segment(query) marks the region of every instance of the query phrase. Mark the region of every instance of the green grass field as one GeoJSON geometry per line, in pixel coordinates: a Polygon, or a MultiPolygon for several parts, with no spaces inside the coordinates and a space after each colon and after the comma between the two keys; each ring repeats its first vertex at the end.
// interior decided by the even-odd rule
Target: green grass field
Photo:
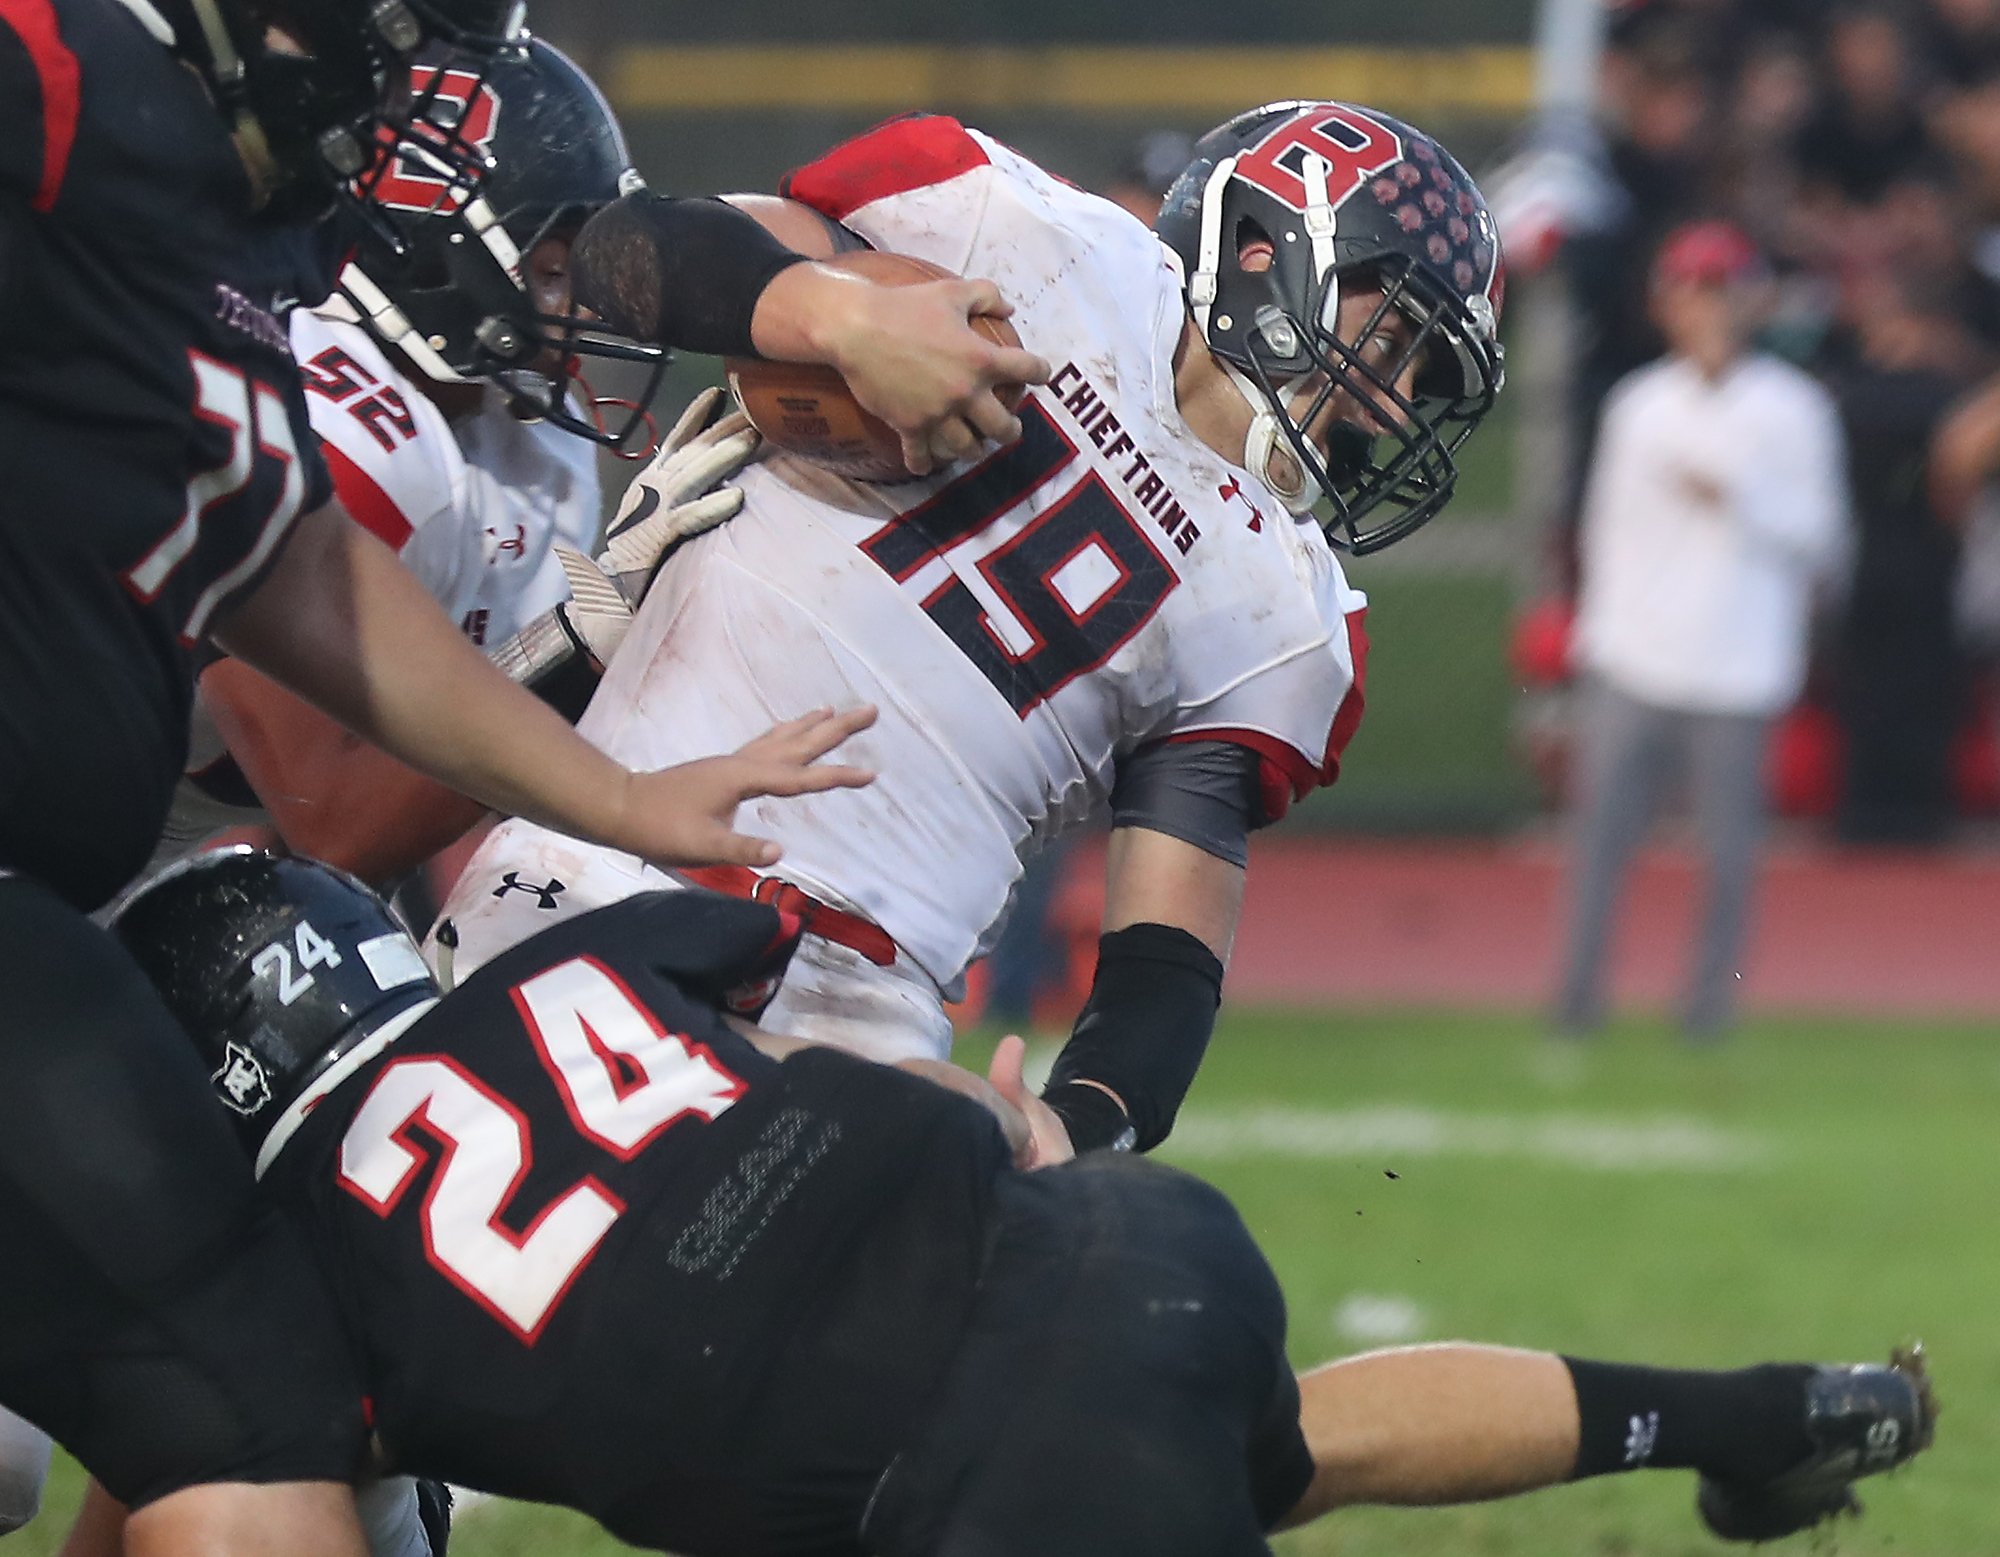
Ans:
{"type": "MultiPolygon", "coordinates": [[[[1692,1365],[1882,1357],[1894,1342],[1919,1336],[1929,1345],[1944,1409],[1937,1449],[1906,1472],[1868,1484],[1868,1518],[1770,1550],[1955,1557],[2000,1553],[2000,1508],[1990,1482],[2000,1455],[2000,1245],[1993,1233],[2000,1192],[2000,1044],[1973,1026],[1759,1023],[1722,1050],[1689,1052],[1663,1028],[1626,1025],[1593,1048],[1558,1047],[1519,1018],[1277,1012],[1234,1016],[1224,1027],[1168,1154],[1230,1190],[1272,1257],[1291,1297],[1294,1359],[1304,1363],[1394,1339],[1475,1338],[1605,1357],[1692,1365]]],[[[1686,1473],[1618,1477],[1475,1510],[1350,1511],[1279,1543],[1285,1557],[1683,1557],[1730,1550],[1699,1531],[1686,1473]]],[[[487,1506],[461,1521],[454,1557],[580,1557],[617,1549],[585,1522],[539,1509],[487,1506]]],[[[75,1481],[64,1478],[44,1519],[4,1548],[13,1557],[53,1552],[75,1481]]]]}

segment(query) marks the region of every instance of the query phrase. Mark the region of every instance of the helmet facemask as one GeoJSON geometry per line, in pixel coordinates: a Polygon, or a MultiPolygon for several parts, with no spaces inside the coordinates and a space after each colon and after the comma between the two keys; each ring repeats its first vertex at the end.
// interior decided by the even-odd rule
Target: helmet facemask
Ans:
{"type": "MultiPolygon", "coordinates": [[[[444,19],[454,6],[475,5],[483,18],[488,0],[161,0],[180,50],[202,71],[245,156],[265,210],[284,220],[310,220],[344,198],[357,208],[353,181],[369,168],[373,147],[412,137],[445,140],[421,103],[397,102],[392,89],[417,51],[435,37],[461,38],[469,60],[508,46],[505,38],[479,34],[444,19]]],[[[467,166],[461,177],[476,188],[477,169],[467,166]]]]}
{"type": "Polygon", "coordinates": [[[622,450],[645,421],[670,359],[664,350],[589,324],[574,312],[543,312],[529,284],[529,259],[546,240],[571,237],[596,208],[644,184],[630,167],[610,110],[570,62],[537,40],[525,53],[500,59],[491,71],[419,64],[412,73],[414,98],[445,125],[384,148],[362,191],[375,216],[340,281],[340,293],[378,338],[400,351],[421,373],[442,384],[492,381],[506,393],[516,416],[550,423],[591,442],[622,450]],[[646,373],[643,387],[632,401],[606,402],[590,390],[582,370],[591,361],[633,364],[646,373]],[[565,111],[577,117],[548,126],[536,117],[565,111]],[[601,412],[608,403],[623,406],[627,414],[607,421],[601,412]],[[523,166],[536,149],[549,154],[523,166]],[[580,389],[581,412],[570,392],[580,389]]]}
{"type": "Polygon", "coordinates": [[[1450,500],[1458,476],[1455,453],[1490,409],[1501,382],[1498,348],[1477,346],[1478,330],[1453,317],[1464,306],[1422,268],[1392,254],[1337,265],[1326,277],[1321,302],[1309,325],[1286,309],[1275,285],[1254,314],[1243,361],[1223,364],[1256,413],[1245,460],[1299,517],[1326,504],[1321,521],[1337,544],[1358,555],[1381,549],[1416,530],[1450,500]],[[1347,297],[1379,290],[1379,298],[1358,328],[1340,329],[1341,304],[1347,297]],[[1281,442],[1304,480],[1286,491],[1273,480],[1268,461],[1281,442]],[[1395,343],[1388,354],[1369,350],[1370,344],[1386,334],[1395,343]],[[1392,513],[1364,527],[1363,518],[1386,506],[1392,513]]]}

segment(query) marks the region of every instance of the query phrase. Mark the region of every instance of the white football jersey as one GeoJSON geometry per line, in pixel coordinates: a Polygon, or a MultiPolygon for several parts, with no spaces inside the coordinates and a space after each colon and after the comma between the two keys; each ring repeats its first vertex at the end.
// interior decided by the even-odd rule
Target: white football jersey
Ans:
{"type": "MultiPolygon", "coordinates": [[[[1260,479],[1209,450],[1179,417],[1172,368],[1185,317],[1180,280],[1153,233],[1112,203],[1073,188],[991,139],[939,117],[888,124],[790,177],[784,192],[843,222],[878,249],[908,253],[999,284],[1023,341],[1057,368],[1022,404],[1023,439],[931,478],[897,485],[856,484],[780,456],[744,472],[742,514],[669,557],[579,729],[625,765],[649,769],[735,748],[772,723],[823,706],[878,705],[880,721],[839,754],[879,771],[869,788],[747,804],[737,825],[782,843],[781,876],[880,925],[940,986],[949,988],[997,930],[1027,851],[1106,802],[1120,758],[1152,742],[1201,738],[1241,743],[1263,759],[1266,820],[1331,776],[1359,710],[1362,596],[1349,586],[1316,523],[1295,523],[1260,479]]],[[[515,835],[529,868],[540,862],[518,821],[494,836],[469,870],[461,908],[476,912],[515,835]]]]}
{"type": "MultiPolygon", "coordinates": [[[[337,302],[324,311],[296,309],[290,319],[291,343],[306,384],[309,416],[342,504],[355,520],[394,548],[425,589],[475,643],[496,646],[571,596],[566,575],[552,550],[557,540],[593,555],[602,531],[602,500],[594,445],[545,423],[523,423],[508,411],[504,394],[489,384],[477,412],[453,422],[390,362],[368,330],[344,317],[337,302]]],[[[237,780],[233,798],[218,798],[216,788],[183,778],[148,874],[222,831],[267,821],[237,780]]],[[[197,694],[187,772],[197,776],[223,761],[227,753],[197,694]]]]}
{"type": "Polygon", "coordinates": [[[507,410],[505,394],[488,384],[477,412],[452,422],[392,365],[367,330],[332,313],[299,310],[292,317],[292,342],[307,383],[309,414],[343,503],[358,521],[396,548],[425,588],[476,643],[498,644],[568,597],[566,578],[551,549],[558,540],[588,554],[594,552],[601,525],[601,496],[593,445],[546,423],[522,423],[507,410]]]}

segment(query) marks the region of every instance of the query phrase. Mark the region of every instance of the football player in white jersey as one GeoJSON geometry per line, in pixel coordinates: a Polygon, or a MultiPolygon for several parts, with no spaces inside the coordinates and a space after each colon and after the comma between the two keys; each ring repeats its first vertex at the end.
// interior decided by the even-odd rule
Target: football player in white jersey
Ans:
{"type": "MultiPolygon", "coordinates": [[[[740,202],[792,247],[825,254],[862,243],[997,280],[1025,344],[1057,365],[1020,407],[1023,435],[1004,449],[902,485],[862,485],[778,456],[742,474],[742,514],[668,557],[580,730],[622,760],[654,764],[727,748],[768,719],[825,704],[876,703],[881,722],[849,749],[882,775],[872,788],[757,812],[787,848],[777,871],[693,871],[682,877],[801,911],[811,932],[770,1014],[879,1059],[945,1052],[951,1035],[944,1005],[995,934],[1026,855],[1097,808],[1113,817],[1106,914],[1093,993],[1043,1095],[1061,1121],[1047,1147],[1153,1146],[1165,1137],[1207,1044],[1241,900],[1248,833],[1333,776],[1362,706],[1364,599],[1344,579],[1335,548],[1367,552],[1408,534],[1445,504],[1456,476],[1453,455],[1500,389],[1502,262],[1486,205],[1461,167],[1429,136],[1372,110],[1320,101],[1253,109],[1205,136],[1153,229],[948,117],[894,120],[788,177],[782,198],[740,202]]],[[[515,821],[488,839],[445,907],[438,948],[462,971],[554,919],[671,879],[633,859],[515,821]]],[[[606,276],[644,276],[653,216],[640,196],[600,213],[578,244],[606,276]]],[[[578,294],[601,317],[645,331],[651,300],[632,284],[578,294]]]]}
{"type": "MultiPolygon", "coordinates": [[[[627,442],[640,424],[636,412],[604,425],[582,401],[591,391],[571,370],[579,353],[635,358],[652,369],[638,406],[652,400],[666,353],[598,335],[571,338],[529,367],[496,379],[489,320],[520,309],[520,290],[497,268],[453,262],[457,223],[431,219],[452,197],[447,179],[406,152],[379,179],[375,200],[395,230],[364,234],[333,299],[290,317],[291,345],[304,373],[312,424],[348,514],[391,546],[468,637],[572,718],[581,710],[628,614],[590,562],[603,527],[597,446],[627,442]]],[[[272,824],[291,846],[337,862],[380,884],[397,878],[463,833],[484,810],[399,764],[240,662],[220,661],[204,674],[191,759],[157,864],[224,830],[272,824]]],[[[514,252],[533,311],[551,317],[568,314],[567,251],[578,227],[595,211],[642,185],[615,117],[594,84],[561,52],[536,39],[480,76],[458,67],[416,66],[411,89],[451,101],[466,138],[494,161],[484,196],[514,252]]]]}

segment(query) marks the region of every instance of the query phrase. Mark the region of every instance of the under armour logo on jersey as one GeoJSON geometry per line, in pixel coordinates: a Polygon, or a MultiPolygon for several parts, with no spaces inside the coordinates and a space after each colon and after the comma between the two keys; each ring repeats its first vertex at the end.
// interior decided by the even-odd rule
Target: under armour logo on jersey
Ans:
{"type": "Polygon", "coordinates": [[[1642,1417],[1635,1414],[1629,1420],[1628,1433],[1625,1442],[1624,1464],[1629,1467],[1639,1466],[1649,1461],[1655,1450],[1659,1432],[1659,1413],[1651,1410],[1642,1417]]]}
{"type": "Polygon", "coordinates": [[[1262,519],[1261,512],[1244,491],[1237,477],[1232,475],[1226,484],[1219,485],[1217,489],[1219,496],[1226,502],[1232,499],[1240,499],[1250,511],[1249,529],[1260,534],[1262,527],[1262,519]]]}
{"type": "Polygon", "coordinates": [[[504,873],[502,884],[494,889],[491,895],[495,898],[502,898],[512,891],[519,891],[535,895],[538,899],[537,908],[543,910],[554,910],[558,905],[558,898],[566,889],[566,884],[552,877],[546,885],[520,881],[517,870],[504,873]]]}
{"type": "Polygon", "coordinates": [[[235,1042],[226,1044],[223,1065],[210,1076],[223,1102],[234,1111],[246,1116],[254,1115],[271,1101],[272,1093],[267,1075],[261,1063],[254,1054],[235,1042]]]}

